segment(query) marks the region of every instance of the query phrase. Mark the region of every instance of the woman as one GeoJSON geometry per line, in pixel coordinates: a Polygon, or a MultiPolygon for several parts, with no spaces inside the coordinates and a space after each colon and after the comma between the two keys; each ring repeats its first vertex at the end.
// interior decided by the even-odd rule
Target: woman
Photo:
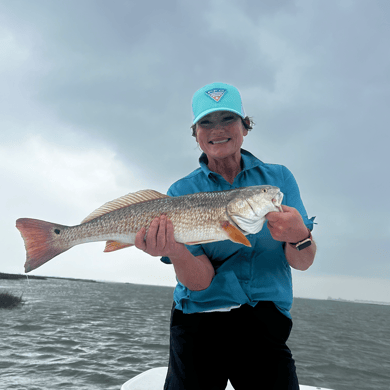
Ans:
{"type": "Polygon", "coordinates": [[[194,93],[192,104],[194,116],[193,133],[203,152],[200,158],[200,168],[172,185],[167,195],[176,196],[199,192],[225,190],[246,186],[267,184],[279,187],[284,194],[283,213],[273,212],[267,214],[268,223],[259,233],[247,236],[252,246],[248,247],[228,241],[189,246],[175,242],[172,223],[164,216],[154,219],[145,238],[145,228],[137,234],[135,246],[153,256],[162,256],[162,262],[173,264],[178,282],[175,292],[171,320],[169,367],[164,389],[203,389],[225,389],[229,378],[235,390],[260,388],[298,390],[299,386],[291,353],[286,344],[292,325],[290,310],[292,303],[291,267],[301,270],[307,270],[313,262],[316,250],[316,246],[311,237],[312,221],[308,219],[294,177],[288,169],[280,165],[266,164],[240,147],[251,128],[251,121],[245,116],[239,91],[233,86],[222,83],[212,83],[194,93]]]}

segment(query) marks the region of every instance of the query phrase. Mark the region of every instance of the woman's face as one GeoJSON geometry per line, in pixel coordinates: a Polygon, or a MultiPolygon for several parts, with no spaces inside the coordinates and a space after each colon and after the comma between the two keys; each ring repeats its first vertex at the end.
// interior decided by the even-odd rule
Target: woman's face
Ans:
{"type": "Polygon", "coordinates": [[[248,131],[243,125],[241,119],[237,114],[227,111],[218,111],[209,114],[199,120],[196,125],[196,139],[204,153],[207,155],[208,159],[225,159],[231,156],[234,157],[240,154],[240,150],[243,142],[243,137],[247,135],[248,131]]]}

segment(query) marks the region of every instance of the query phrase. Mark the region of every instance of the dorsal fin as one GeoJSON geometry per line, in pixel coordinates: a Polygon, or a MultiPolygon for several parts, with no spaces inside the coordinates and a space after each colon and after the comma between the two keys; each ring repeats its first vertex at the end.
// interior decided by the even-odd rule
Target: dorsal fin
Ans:
{"type": "Polygon", "coordinates": [[[134,204],[157,199],[169,197],[169,196],[158,192],[153,190],[142,190],[137,192],[128,194],[112,201],[106,203],[94,211],[85,218],[81,223],[85,223],[90,221],[93,219],[113,211],[134,204]]]}

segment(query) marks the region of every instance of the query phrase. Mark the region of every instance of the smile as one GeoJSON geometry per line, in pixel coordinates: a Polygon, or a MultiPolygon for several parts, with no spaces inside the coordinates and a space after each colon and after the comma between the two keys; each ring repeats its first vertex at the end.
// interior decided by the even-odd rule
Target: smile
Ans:
{"type": "Polygon", "coordinates": [[[231,138],[226,138],[228,139],[217,141],[210,141],[209,143],[213,144],[213,145],[215,144],[219,144],[228,142],[230,139],[231,138]]]}

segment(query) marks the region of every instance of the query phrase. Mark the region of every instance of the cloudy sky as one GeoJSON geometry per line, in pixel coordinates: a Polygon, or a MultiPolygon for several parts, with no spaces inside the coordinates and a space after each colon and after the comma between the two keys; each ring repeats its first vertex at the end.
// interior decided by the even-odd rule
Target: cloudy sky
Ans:
{"type": "MultiPolygon", "coordinates": [[[[250,0],[80,1],[0,0],[0,156],[2,253],[0,259],[0,272],[22,273],[25,256],[23,242],[15,226],[16,218],[29,217],[71,225],[77,224],[95,208],[126,193],[148,188],[166,192],[170,184],[197,168],[200,152],[191,133],[191,99],[194,92],[205,84],[216,81],[231,83],[241,91],[246,112],[257,123],[242,146],[264,161],[286,165],[295,174],[309,216],[317,216],[313,234],[319,247],[314,265],[306,272],[294,272],[294,294],[301,297],[358,299],[390,301],[390,228],[387,201],[390,191],[389,179],[390,35],[390,2],[383,0],[340,0],[336,2],[313,0],[250,0]]],[[[175,285],[173,268],[132,248],[109,254],[102,253],[104,242],[76,247],[47,263],[31,274],[150,284],[175,285]]]]}

